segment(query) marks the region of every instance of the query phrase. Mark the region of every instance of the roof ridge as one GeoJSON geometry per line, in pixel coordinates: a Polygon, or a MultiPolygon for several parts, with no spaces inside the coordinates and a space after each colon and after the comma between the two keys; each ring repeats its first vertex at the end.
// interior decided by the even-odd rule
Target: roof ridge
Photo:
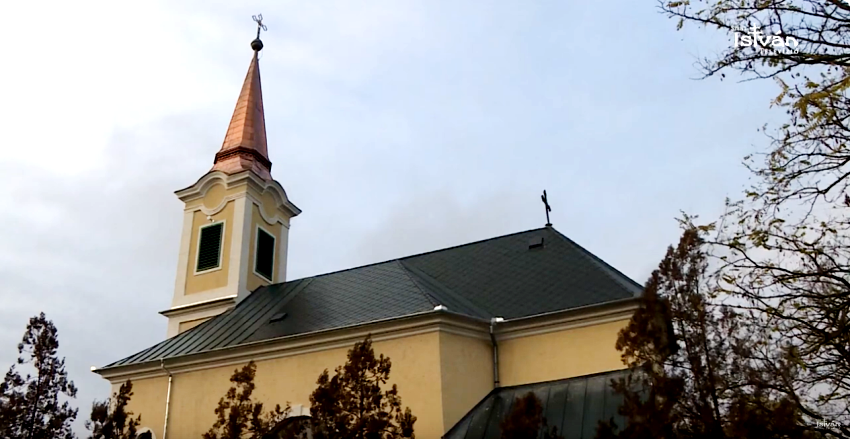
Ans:
{"type": "Polygon", "coordinates": [[[411,275],[411,274],[405,265],[400,259],[395,259],[397,260],[391,261],[397,263],[401,270],[404,274],[411,282],[418,291],[429,301],[432,306],[440,305],[439,301],[435,297],[424,290],[421,287],[411,275]]]}
{"type": "Polygon", "coordinates": [[[555,229],[551,228],[554,233],[569,244],[573,245],[585,255],[591,257],[589,258],[603,269],[603,271],[606,275],[617,283],[627,288],[636,288],[640,291],[635,292],[635,296],[643,290],[643,286],[638,283],[631,278],[609,264],[597,256],[574,241],[555,229]],[[620,276],[617,276],[611,274],[616,274],[620,276]],[[627,282],[623,282],[624,278],[627,282]]]}
{"type": "MultiPolygon", "coordinates": [[[[492,315],[478,305],[452,290],[418,268],[410,266],[403,261],[399,261],[402,267],[411,274],[423,282],[438,289],[440,293],[443,293],[449,296],[454,300],[469,308],[478,315],[472,317],[479,317],[488,318],[492,315]]],[[[437,305],[448,305],[444,303],[437,303],[437,305]]],[[[415,279],[413,279],[414,283],[418,284],[415,279]]],[[[433,298],[438,299],[432,295],[429,295],[433,298]]]]}
{"type": "Polygon", "coordinates": [[[305,277],[271,285],[280,285],[286,283],[321,277],[358,269],[380,265],[413,258],[435,253],[446,251],[499,239],[536,231],[544,230],[546,227],[531,229],[471,242],[444,248],[386,260],[333,271],[305,277]]]}
{"type": "Polygon", "coordinates": [[[505,238],[535,231],[544,230],[545,228],[546,227],[540,228],[526,230],[489,238],[462,244],[444,248],[420,253],[399,258],[397,259],[409,259],[426,255],[455,249],[459,248],[473,245],[480,244],[498,239],[505,238]]]}

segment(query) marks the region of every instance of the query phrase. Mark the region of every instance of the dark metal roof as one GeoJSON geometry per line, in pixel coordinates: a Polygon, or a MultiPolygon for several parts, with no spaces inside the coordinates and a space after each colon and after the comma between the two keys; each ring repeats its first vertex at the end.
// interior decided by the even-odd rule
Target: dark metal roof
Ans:
{"type": "Polygon", "coordinates": [[[230,310],[194,328],[107,366],[114,367],[198,353],[263,340],[349,326],[434,311],[434,306],[443,305],[451,312],[483,319],[499,316],[509,319],[558,311],[633,297],[640,293],[640,286],[552,228],[546,227],[399,259],[259,288],[230,310]],[[539,248],[529,248],[530,239],[543,237],[544,245],[539,248]]]}
{"type": "Polygon", "coordinates": [[[611,380],[624,376],[627,372],[622,370],[555,381],[500,388],[495,389],[469,412],[444,435],[442,439],[499,439],[501,435],[500,424],[510,411],[517,398],[533,391],[543,404],[543,414],[549,427],[555,426],[564,439],[591,439],[595,437],[598,423],[613,418],[619,427],[624,425],[624,418],[616,412],[622,401],[622,396],[615,394],[610,386],[611,380]]]}

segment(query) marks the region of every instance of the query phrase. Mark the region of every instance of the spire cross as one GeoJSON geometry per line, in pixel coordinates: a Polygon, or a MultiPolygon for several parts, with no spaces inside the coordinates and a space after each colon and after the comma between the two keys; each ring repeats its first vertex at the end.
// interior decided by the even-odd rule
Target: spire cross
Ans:
{"type": "Polygon", "coordinates": [[[544,204],[546,213],[546,217],[547,221],[546,225],[547,227],[551,227],[552,223],[551,225],[549,217],[549,212],[551,212],[551,208],[548,202],[546,191],[544,189],[541,199],[544,204]]]}
{"type": "Polygon", "coordinates": [[[253,22],[254,20],[257,24],[258,28],[257,29],[257,39],[259,39],[261,30],[263,31],[267,31],[267,27],[262,23],[263,18],[262,14],[258,14],[260,15],[256,15],[252,16],[253,22]]]}

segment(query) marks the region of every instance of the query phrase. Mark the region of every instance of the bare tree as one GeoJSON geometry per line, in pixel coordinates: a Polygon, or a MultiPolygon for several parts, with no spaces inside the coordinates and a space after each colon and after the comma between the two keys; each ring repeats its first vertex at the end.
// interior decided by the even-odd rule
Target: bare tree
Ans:
{"type": "MultiPolygon", "coordinates": [[[[718,231],[712,252],[720,266],[714,276],[722,292],[742,300],[739,309],[751,312],[759,331],[770,333],[773,350],[782,351],[782,357],[800,366],[796,375],[776,384],[806,417],[805,423],[827,425],[831,435],[850,438],[850,251],[850,193],[850,158],[848,117],[850,113],[850,6],[843,0],[692,0],[660,2],[661,10],[678,21],[678,27],[693,23],[728,34],[730,46],[715,57],[703,59],[701,64],[706,77],[736,72],[745,80],[773,79],[778,83],[778,94],[771,104],[786,110],[786,119],[778,126],[764,128],[770,148],[745,158],[745,163],[756,179],[740,198],[727,201],[727,212],[718,222],[705,225],[703,229],[718,231]]],[[[765,358],[765,368],[772,363],[765,358]]]]}
{"type": "Polygon", "coordinates": [[[708,258],[703,240],[698,230],[689,227],[684,232],[677,246],[669,248],[665,257],[646,283],[640,306],[626,327],[620,331],[616,346],[630,372],[626,377],[614,381],[614,388],[625,400],[619,411],[626,419],[626,425],[617,425],[611,420],[600,425],[599,438],[643,439],[656,438],[708,438],[719,439],[743,437],[776,438],[812,438],[821,436],[814,426],[804,425],[799,407],[781,387],[785,379],[796,379],[800,367],[772,349],[774,342],[752,332],[751,319],[730,307],[713,301],[715,289],[707,276],[708,258]]]}

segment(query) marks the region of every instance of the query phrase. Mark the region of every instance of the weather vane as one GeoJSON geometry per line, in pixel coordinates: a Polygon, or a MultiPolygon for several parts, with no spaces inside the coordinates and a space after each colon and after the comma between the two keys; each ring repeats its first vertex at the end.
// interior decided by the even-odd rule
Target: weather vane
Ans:
{"type": "Polygon", "coordinates": [[[551,208],[549,204],[548,205],[548,200],[546,190],[544,190],[541,199],[544,204],[546,213],[546,217],[547,221],[546,226],[550,228],[552,224],[550,222],[549,216],[549,212],[551,212],[551,208]]]}
{"type": "Polygon", "coordinates": [[[257,52],[262,49],[263,45],[262,41],[260,39],[260,35],[261,31],[267,31],[267,27],[263,23],[263,18],[262,14],[252,16],[252,18],[257,24],[257,36],[255,40],[251,44],[252,48],[257,52]]]}

